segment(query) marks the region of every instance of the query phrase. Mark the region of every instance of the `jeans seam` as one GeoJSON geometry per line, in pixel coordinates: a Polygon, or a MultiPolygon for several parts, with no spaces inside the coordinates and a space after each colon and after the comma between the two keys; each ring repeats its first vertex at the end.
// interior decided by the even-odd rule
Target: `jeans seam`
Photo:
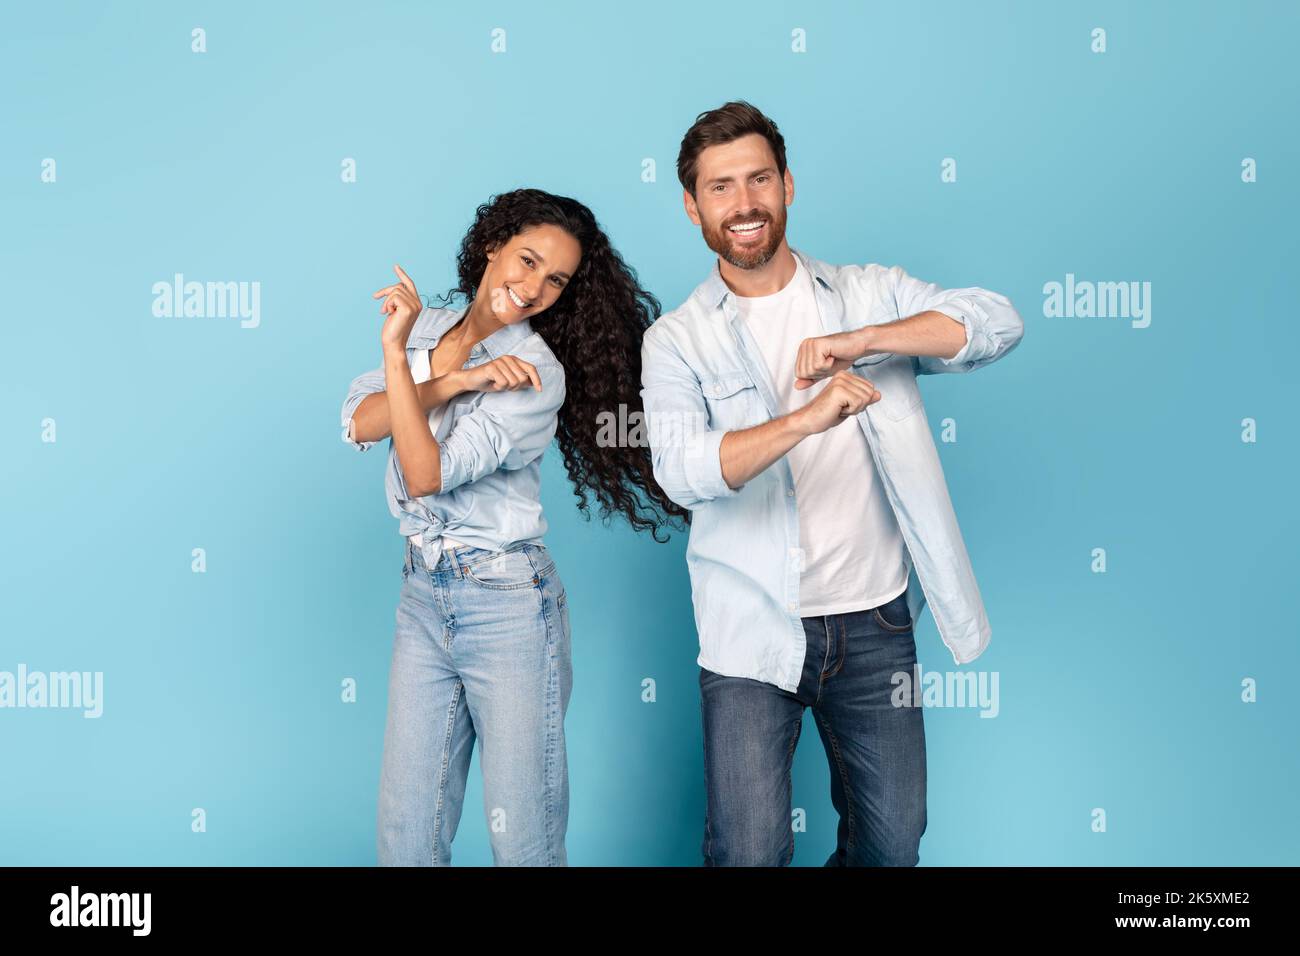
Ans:
{"type": "MultiPolygon", "coordinates": [[[[713,865],[712,854],[712,839],[708,804],[710,792],[709,763],[708,729],[706,725],[703,729],[702,740],[703,762],[705,781],[706,804],[704,853],[705,867],[713,865]]],[[[706,711],[702,682],[706,669],[701,668],[701,713],[702,719],[706,711]]]]}
{"type": "Polygon", "coordinates": [[[433,841],[433,865],[439,865],[439,838],[442,827],[444,799],[446,788],[450,755],[450,747],[454,732],[455,718],[463,683],[457,679],[448,711],[447,726],[442,755],[435,814],[433,841]]]}
{"type": "Polygon", "coordinates": [[[840,651],[834,669],[827,673],[824,677],[828,680],[833,677],[841,671],[843,667],[847,650],[847,626],[843,617],[838,621],[840,634],[840,651]]]}
{"type": "Polygon", "coordinates": [[[556,566],[554,559],[549,556],[540,571],[536,558],[543,546],[525,544],[523,548],[525,556],[534,572],[534,585],[539,584],[540,580],[552,574],[556,566]]]}
{"type": "MultiPolygon", "coordinates": [[[[786,792],[788,796],[792,797],[793,790],[792,785],[792,769],[793,757],[799,735],[800,725],[802,718],[802,710],[794,725],[794,732],[792,733],[787,755],[787,766],[786,773],[787,779],[786,792]]],[[[787,813],[784,823],[789,839],[789,850],[785,862],[787,866],[792,862],[795,849],[793,831],[789,814],[789,806],[790,800],[787,800],[787,813]]]]}
{"type": "Polygon", "coordinates": [[[454,640],[455,618],[453,602],[448,599],[448,585],[444,582],[431,578],[430,586],[437,604],[443,613],[443,650],[449,653],[454,640]]]}
{"type": "Polygon", "coordinates": [[[822,724],[831,743],[831,749],[841,781],[841,788],[845,796],[848,836],[846,843],[846,861],[849,852],[855,847],[856,840],[855,821],[853,810],[853,792],[850,787],[846,768],[839,747],[838,740],[831,727],[829,720],[815,710],[814,715],[822,724]]]}
{"type": "Polygon", "coordinates": [[[824,654],[822,662],[818,669],[817,686],[817,691],[812,703],[813,706],[817,706],[820,702],[822,693],[822,684],[826,666],[829,659],[830,649],[833,642],[830,636],[830,631],[829,618],[823,615],[822,621],[823,629],[826,640],[826,650],[824,654]]]}
{"type": "Polygon", "coordinates": [[[542,614],[546,629],[548,648],[548,677],[547,694],[548,722],[546,744],[546,762],[547,770],[545,808],[545,829],[547,840],[548,861],[550,866],[558,866],[558,855],[556,851],[556,823],[554,811],[554,799],[556,795],[556,754],[558,695],[558,672],[555,651],[556,638],[554,632],[554,625],[546,605],[545,595],[540,593],[542,614]]]}

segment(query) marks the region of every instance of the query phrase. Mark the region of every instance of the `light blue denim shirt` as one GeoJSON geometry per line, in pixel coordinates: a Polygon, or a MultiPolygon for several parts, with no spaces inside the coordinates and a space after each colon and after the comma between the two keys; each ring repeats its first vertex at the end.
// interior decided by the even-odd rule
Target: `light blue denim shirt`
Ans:
{"type": "MultiPolygon", "coordinates": [[[[385,482],[388,504],[402,535],[421,534],[423,559],[430,568],[437,562],[443,533],[468,545],[498,552],[523,541],[541,543],[547,526],[540,502],[540,461],[557,430],[557,414],[565,399],[565,371],[550,349],[526,319],[501,328],[474,345],[464,368],[471,368],[510,353],[536,366],[541,383],[541,392],[531,386],[500,392],[465,392],[452,399],[434,435],[440,446],[441,490],[435,494],[411,499],[391,437],[385,482]]],[[[405,345],[409,364],[420,349],[432,349],[467,309],[425,308],[417,318],[405,345]]],[[[386,390],[385,370],[382,365],[353,379],[342,407],[343,440],[363,452],[376,443],[349,439],[349,423],[365,395],[386,390]]]]}
{"type": "MultiPolygon", "coordinates": [[[[693,513],[686,555],[700,647],[699,665],[719,674],[757,679],[794,692],[801,678],[806,646],[799,605],[803,557],[793,476],[786,455],[735,490],[722,477],[719,448],[724,433],[757,425],[778,416],[772,381],[715,261],[712,273],[680,307],[661,316],[644,334],[642,349],[642,393],[655,478],[670,498],[693,513]]],[[[935,309],[962,323],[967,342],[952,359],[879,353],[861,357],[851,368],[876,386],[882,398],[856,415],[903,537],[911,567],[905,596],[914,621],[928,602],[941,638],[959,665],[973,660],[987,647],[991,630],[951,502],[916,380],[917,374],[970,371],[991,364],[1017,346],[1023,334],[1023,322],[1007,297],[975,287],[946,290],[912,277],[898,266],[826,264],[792,249],[813,277],[821,323],[827,334],[880,324],[935,309]]]]}

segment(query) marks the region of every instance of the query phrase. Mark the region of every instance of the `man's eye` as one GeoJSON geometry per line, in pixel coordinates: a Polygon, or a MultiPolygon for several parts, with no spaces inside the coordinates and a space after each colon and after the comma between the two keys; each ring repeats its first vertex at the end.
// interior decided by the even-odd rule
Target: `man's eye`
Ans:
{"type": "Polygon", "coordinates": [[[763,181],[769,178],[766,174],[762,175],[758,176],[760,177],[756,177],[756,181],[763,181]]]}

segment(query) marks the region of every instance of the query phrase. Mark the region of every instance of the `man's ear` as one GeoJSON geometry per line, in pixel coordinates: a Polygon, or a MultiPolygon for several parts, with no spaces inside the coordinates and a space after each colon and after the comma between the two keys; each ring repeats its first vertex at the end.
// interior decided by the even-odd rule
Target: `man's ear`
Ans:
{"type": "Polygon", "coordinates": [[[791,171],[788,165],[783,178],[785,190],[785,204],[787,207],[792,205],[794,197],[794,183],[791,171]]]}
{"type": "Polygon", "coordinates": [[[701,221],[696,203],[694,198],[690,192],[684,189],[683,194],[684,207],[688,218],[697,226],[701,225],[701,221]]]}

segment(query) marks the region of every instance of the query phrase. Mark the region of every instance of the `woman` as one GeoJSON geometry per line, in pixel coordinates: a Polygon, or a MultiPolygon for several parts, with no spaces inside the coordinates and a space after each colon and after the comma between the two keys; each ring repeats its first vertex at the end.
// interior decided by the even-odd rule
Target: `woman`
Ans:
{"type": "Polygon", "coordinates": [[[553,437],[557,439],[582,512],[589,516],[588,494],[599,502],[602,519],[618,513],[659,540],[660,515],[686,516],[654,483],[648,447],[619,448],[597,440],[600,413],[639,409],[641,334],[659,314],[659,302],[639,285],[587,208],[574,200],[527,188],[503,194],[482,205],[459,248],[458,286],[441,298],[448,304],[457,293],[469,301],[463,309],[422,308],[413,282],[397,267],[398,283],[380,289],[384,365],[353,380],[342,414],[344,439],[362,451],[391,434],[386,482],[389,505],[407,542],[392,661],[379,803],[378,846],[380,865],[446,865],[459,820],[473,744],[478,740],[491,845],[496,865],[565,865],[568,783],[563,721],[571,690],[570,637],[565,588],[542,538],[547,526],[539,499],[541,456],[553,437]]]}

